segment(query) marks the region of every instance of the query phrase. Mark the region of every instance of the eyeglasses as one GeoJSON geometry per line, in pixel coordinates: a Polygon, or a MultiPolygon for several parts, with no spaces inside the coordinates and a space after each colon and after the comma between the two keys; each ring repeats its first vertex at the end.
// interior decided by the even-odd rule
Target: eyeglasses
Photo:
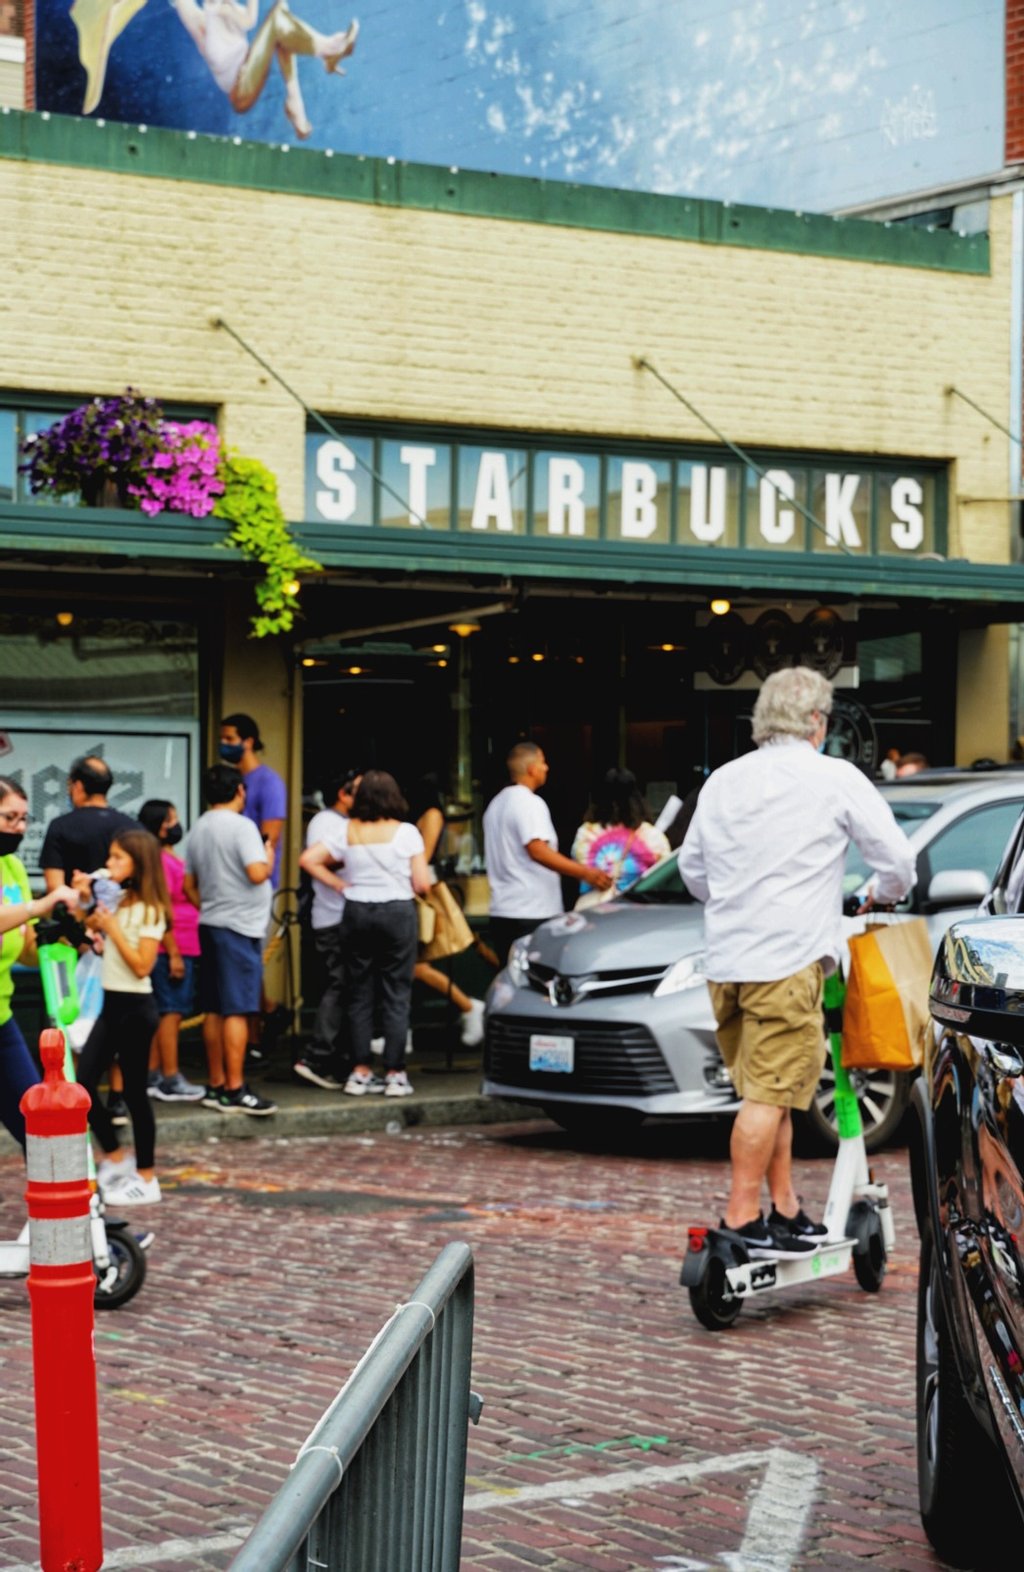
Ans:
{"type": "Polygon", "coordinates": [[[0,812],[0,822],[4,823],[10,828],[26,828],[31,821],[31,816],[24,812],[0,812]]]}

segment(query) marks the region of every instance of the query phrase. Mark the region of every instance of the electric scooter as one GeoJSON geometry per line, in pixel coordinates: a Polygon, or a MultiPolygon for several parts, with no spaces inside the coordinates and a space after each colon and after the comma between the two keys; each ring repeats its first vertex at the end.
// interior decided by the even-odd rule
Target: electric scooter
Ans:
{"type": "Polygon", "coordinates": [[[699,1322],[712,1332],[733,1326],[746,1300],[768,1291],[780,1291],[838,1275],[852,1266],[859,1286],[867,1292],[879,1292],[896,1238],[886,1185],[875,1183],[869,1170],[858,1100],[841,1062],[841,1025],[845,986],[839,971],[825,981],[824,1004],[835,1076],[835,1105],[839,1144],[823,1220],[827,1231],[816,1251],[790,1259],[751,1259],[738,1236],[715,1228],[691,1226],[679,1282],[688,1289],[692,1309],[699,1322]]]}
{"type": "MultiPolygon", "coordinates": [[[[90,1206],[90,1235],[96,1283],[93,1306],[98,1309],[117,1309],[138,1294],[146,1275],[145,1249],[154,1237],[150,1233],[137,1238],[127,1220],[107,1217],[101,1193],[95,1183],[96,1174],[91,1143],[86,1137],[88,1173],[92,1186],[90,1206]]],[[[67,1029],[79,1016],[79,1004],[75,978],[77,947],[81,940],[81,929],[63,905],[56,906],[51,916],[37,922],[36,936],[46,1012],[52,1025],[62,1030],[65,1040],[65,1079],[75,1080],[74,1063],[67,1040],[67,1029]]],[[[16,1240],[0,1242],[0,1279],[27,1278],[30,1264],[29,1226],[27,1222],[16,1240]]]]}

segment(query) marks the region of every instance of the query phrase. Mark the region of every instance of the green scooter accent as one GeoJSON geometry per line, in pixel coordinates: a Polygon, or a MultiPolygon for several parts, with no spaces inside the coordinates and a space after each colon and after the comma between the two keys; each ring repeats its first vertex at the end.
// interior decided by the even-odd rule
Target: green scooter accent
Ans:
{"type": "MultiPolygon", "coordinates": [[[[863,1136],[863,1126],[857,1097],[852,1087],[848,1073],[842,1066],[842,1030],[830,1030],[829,1039],[835,1082],[835,1117],[840,1140],[863,1136]]],[[[841,1022],[846,990],[846,984],[841,972],[837,970],[824,980],[823,1001],[828,1020],[841,1022]]]]}

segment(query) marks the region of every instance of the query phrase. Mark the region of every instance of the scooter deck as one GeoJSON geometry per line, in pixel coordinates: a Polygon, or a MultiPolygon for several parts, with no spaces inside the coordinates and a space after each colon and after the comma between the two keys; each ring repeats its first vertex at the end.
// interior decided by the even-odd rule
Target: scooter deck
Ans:
{"type": "Polygon", "coordinates": [[[787,1288],[844,1272],[851,1266],[854,1239],[843,1239],[823,1242],[815,1252],[794,1258],[754,1259],[726,1268],[725,1279],[732,1294],[744,1298],[772,1289],[787,1288]]]}

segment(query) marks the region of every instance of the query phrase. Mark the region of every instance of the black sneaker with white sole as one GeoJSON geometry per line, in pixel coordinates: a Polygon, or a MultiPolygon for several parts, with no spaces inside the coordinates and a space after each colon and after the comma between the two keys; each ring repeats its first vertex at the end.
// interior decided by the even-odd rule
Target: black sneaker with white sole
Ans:
{"type": "Polygon", "coordinates": [[[794,1217],[788,1217],[773,1206],[768,1218],[768,1228],[774,1232],[782,1232],[798,1238],[820,1241],[826,1237],[828,1228],[822,1223],[817,1223],[808,1217],[802,1206],[794,1217]]]}
{"type": "Polygon", "coordinates": [[[736,1228],[731,1228],[722,1220],[718,1231],[741,1242],[751,1259],[776,1259],[799,1258],[813,1253],[817,1248],[817,1241],[799,1238],[780,1228],[770,1227],[765,1220],[760,1212],[756,1218],[736,1228]]]}
{"type": "Polygon", "coordinates": [[[253,1116],[266,1116],[277,1112],[277,1105],[259,1096],[250,1090],[244,1083],[241,1087],[231,1090],[225,1089],[220,1093],[218,1106],[222,1113],[241,1113],[253,1116]]]}

